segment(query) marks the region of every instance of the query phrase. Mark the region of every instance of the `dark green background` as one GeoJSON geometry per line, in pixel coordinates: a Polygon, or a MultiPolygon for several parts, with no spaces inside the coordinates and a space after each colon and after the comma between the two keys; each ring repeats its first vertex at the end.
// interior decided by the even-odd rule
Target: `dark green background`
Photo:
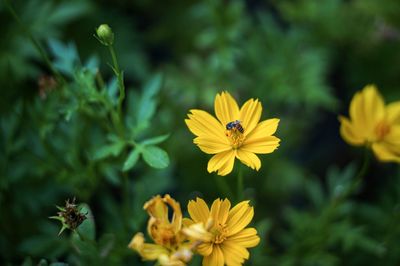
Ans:
{"type": "Polygon", "coordinates": [[[44,265],[61,262],[77,265],[138,265],[141,259],[126,247],[135,232],[144,231],[147,217],[141,205],[153,195],[169,193],[180,202],[185,212],[188,200],[200,195],[210,203],[217,197],[228,197],[237,204],[236,187],[237,163],[233,172],[224,178],[207,173],[206,166],[210,156],[203,153],[192,143],[193,136],[183,123],[189,109],[198,108],[212,112],[215,94],[227,89],[241,104],[250,98],[259,98],[263,105],[263,119],[275,117],[282,119],[276,134],[282,140],[280,148],[271,155],[261,155],[262,167],[259,173],[244,167],[245,196],[255,207],[254,224],[263,240],[259,246],[251,250],[249,265],[398,265],[400,258],[400,173],[398,165],[378,162],[370,153],[371,163],[358,191],[331,210],[333,199],[349,185],[361,166],[363,149],[348,146],[339,136],[338,114],[346,114],[352,95],[369,83],[376,84],[388,103],[400,99],[400,1],[386,0],[214,1],[87,1],[20,0],[11,2],[23,23],[44,48],[55,65],[65,78],[66,84],[48,93],[45,99],[39,97],[39,78],[53,75],[18,23],[13,19],[2,0],[0,4],[0,127],[0,265],[44,265]],[[170,165],[162,170],[151,168],[142,158],[127,172],[120,171],[132,149],[115,143],[107,112],[97,98],[95,74],[98,68],[110,92],[115,88],[109,52],[93,36],[96,26],[107,22],[115,32],[115,47],[124,76],[128,95],[123,107],[126,130],[125,137],[139,141],[170,133],[169,138],[157,146],[168,152],[170,165]],[[47,218],[57,213],[56,205],[62,206],[68,197],[88,205],[92,213],[82,229],[94,242],[84,243],[67,231],[58,238],[59,222],[47,218]],[[223,178],[231,185],[232,194],[217,185],[223,178]]]}

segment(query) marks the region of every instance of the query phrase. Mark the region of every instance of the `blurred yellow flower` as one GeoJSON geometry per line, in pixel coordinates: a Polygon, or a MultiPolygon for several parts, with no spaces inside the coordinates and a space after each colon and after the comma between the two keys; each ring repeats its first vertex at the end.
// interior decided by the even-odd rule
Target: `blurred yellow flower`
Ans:
{"type": "Polygon", "coordinates": [[[216,154],[209,160],[207,169],[210,173],[216,171],[220,175],[227,175],[232,171],[234,164],[234,159],[237,158],[243,163],[252,169],[259,170],[261,166],[261,162],[256,154],[263,154],[272,153],[279,145],[280,139],[273,135],[278,127],[279,119],[270,119],[259,122],[261,117],[262,109],[261,103],[256,99],[250,99],[239,109],[238,105],[234,98],[226,91],[216,95],[214,106],[217,119],[205,111],[196,109],[190,110],[190,113],[185,121],[190,131],[197,136],[193,142],[204,152],[208,154],[216,154]]]}
{"type": "Polygon", "coordinates": [[[223,200],[217,199],[213,202],[210,211],[205,201],[197,197],[196,201],[191,200],[188,204],[188,210],[192,220],[188,219],[185,220],[186,225],[202,223],[208,231],[208,233],[203,233],[202,241],[196,246],[196,250],[200,255],[204,256],[203,261],[203,266],[221,266],[226,265],[230,266],[243,264],[245,260],[249,258],[249,253],[247,248],[254,247],[259,243],[260,239],[255,228],[245,228],[252,220],[254,213],[253,207],[249,206],[248,201],[242,201],[230,210],[231,204],[228,199],[223,200]]]}
{"type": "MultiPolygon", "coordinates": [[[[144,243],[144,237],[142,233],[137,233],[132,239],[128,246],[128,247],[137,252],[145,260],[157,260],[160,265],[165,266],[185,266],[191,259],[193,254],[192,249],[192,244],[186,241],[186,237],[182,230],[182,212],[179,204],[167,194],[162,198],[159,194],[144,204],[144,208],[148,213],[150,217],[147,228],[148,233],[153,240],[155,244],[144,243]],[[169,218],[169,207],[172,211],[172,219],[169,218]]],[[[186,232],[190,234],[191,230],[189,228],[186,232]]]]}
{"type": "Polygon", "coordinates": [[[366,146],[371,148],[380,161],[390,161],[400,163],[400,101],[395,102],[385,105],[384,100],[374,85],[368,85],[361,91],[355,94],[350,104],[349,113],[350,119],[342,116],[338,116],[341,123],[340,133],[343,139],[351,145],[358,146],[366,146]]]}

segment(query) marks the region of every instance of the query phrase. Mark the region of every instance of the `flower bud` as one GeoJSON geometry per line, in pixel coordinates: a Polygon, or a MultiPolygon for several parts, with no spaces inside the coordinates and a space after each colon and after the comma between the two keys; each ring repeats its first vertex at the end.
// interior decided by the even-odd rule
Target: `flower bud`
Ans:
{"type": "Polygon", "coordinates": [[[103,45],[108,46],[112,45],[114,41],[114,33],[113,33],[111,28],[106,24],[101,24],[96,30],[96,34],[95,36],[103,45]]]}

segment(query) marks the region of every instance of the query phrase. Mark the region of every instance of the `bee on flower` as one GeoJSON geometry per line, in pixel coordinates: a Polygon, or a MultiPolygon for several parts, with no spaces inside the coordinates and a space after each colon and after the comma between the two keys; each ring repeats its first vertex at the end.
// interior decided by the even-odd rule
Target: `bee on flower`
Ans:
{"type": "Polygon", "coordinates": [[[265,154],[272,153],[279,145],[280,139],[273,135],[277,130],[279,119],[268,119],[260,122],[262,107],[258,99],[250,99],[244,103],[240,109],[234,98],[227,91],[216,95],[214,103],[216,118],[203,110],[191,109],[185,122],[192,133],[197,136],[193,141],[203,152],[214,155],[209,161],[207,168],[208,172],[215,172],[223,176],[229,174],[233,169],[235,158],[239,159],[243,163],[252,169],[259,170],[261,166],[261,162],[256,154],[265,154]]]}
{"type": "Polygon", "coordinates": [[[341,124],[340,129],[340,134],[345,141],[351,145],[358,146],[365,146],[371,148],[378,160],[385,162],[395,162],[400,163],[400,100],[386,105],[376,86],[372,85],[367,85],[363,90],[356,93],[351,101],[349,111],[349,119],[343,116],[339,116],[339,120],[341,124]]]}

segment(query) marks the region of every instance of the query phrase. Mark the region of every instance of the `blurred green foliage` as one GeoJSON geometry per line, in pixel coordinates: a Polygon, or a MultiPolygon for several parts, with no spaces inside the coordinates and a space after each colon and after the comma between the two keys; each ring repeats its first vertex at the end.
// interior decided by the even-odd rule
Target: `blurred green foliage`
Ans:
{"type": "Polygon", "coordinates": [[[19,0],[12,3],[25,29],[10,14],[4,1],[0,1],[0,21],[2,28],[0,47],[0,239],[0,265],[136,265],[142,260],[126,247],[134,233],[145,230],[147,217],[142,208],[144,202],[157,193],[169,193],[180,201],[184,210],[186,201],[200,195],[209,201],[230,194],[217,187],[221,177],[234,184],[237,172],[225,177],[208,174],[205,168],[209,157],[194,146],[191,135],[183,122],[189,109],[196,108],[212,111],[215,94],[227,89],[242,103],[249,98],[259,98],[264,106],[263,118],[278,117],[281,121],[277,134],[282,140],[280,148],[271,155],[261,156],[263,168],[258,172],[245,169],[245,195],[255,207],[254,223],[262,239],[261,245],[251,250],[249,265],[398,265],[400,258],[400,172],[398,165],[384,164],[373,161],[357,192],[341,201],[336,200],[352,182],[361,165],[362,151],[347,146],[339,137],[337,114],[347,113],[347,106],[354,92],[369,83],[376,83],[388,101],[400,100],[400,2],[392,0],[371,0],[189,1],[109,1],[19,0]],[[79,228],[86,241],[68,232],[58,237],[59,225],[48,218],[57,212],[56,206],[73,197],[82,202],[90,217],[79,228]],[[122,114],[118,113],[118,81],[109,65],[112,61],[107,49],[93,37],[94,29],[101,23],[108,23],[115,32],[115,46],[127,89],[122,114]],[[62,75],[62,81],[53,75],[25,32],[30,32],[44,48],[56,70],[62,75]]]}

